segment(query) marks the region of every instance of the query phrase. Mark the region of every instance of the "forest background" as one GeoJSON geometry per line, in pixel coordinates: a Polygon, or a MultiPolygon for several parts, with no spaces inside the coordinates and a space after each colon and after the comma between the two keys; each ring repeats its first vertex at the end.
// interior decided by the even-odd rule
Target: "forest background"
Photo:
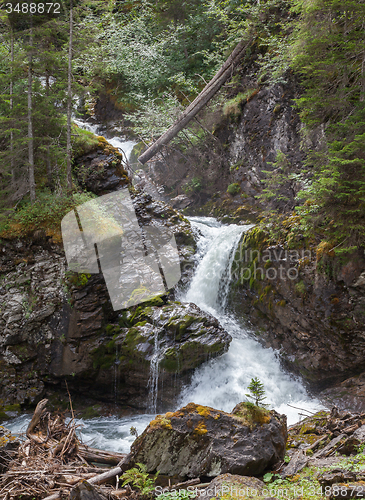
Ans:
{"type": "MultiPolygon", "coordinates": [[[[13,0],[2,5],[0,23],[1,51],[0,68],[0,236],[21,236],[34,229],[57,223],[72,207],[90,199],[91,194],[82,191],[72,171],[73,160],[95,144],[96,137],[72,124],[72,116],[91,114],[99,93],[107,91],[130,124],[130,132],[148,145],[170,126],[179,114],[201,91],[240,40],[253,38],[247,56],[254,54],[258,69],[255,76],[258,87],[285,81],[292,73],[302,87],[301,97],[293,103],[301,115],[303,139],[320,128],[323,135],[320,145],[314,149],[307,148],[302,174],[306,179],[298,196],[295,214],[300,220],[301,231],[309,235],[318,234],[332,248],[339,246],[338,252],[349,252],[365,244],[365,2],[346,0],[185,0],[127,1],[62,0],[57,11],[42,12],[41,1],[20,3],[13,0]]],[[[279,150],[274,173],[263,184],[263,197],[274,198],[288,175],[285,159],[279,150]]],[[[216,99],[215,106],[231,110],[247,97],[239,94],[239,72],[231,80],[216,99]]],[[[205,140],[186,130],[191,141],[205,140]]]]}

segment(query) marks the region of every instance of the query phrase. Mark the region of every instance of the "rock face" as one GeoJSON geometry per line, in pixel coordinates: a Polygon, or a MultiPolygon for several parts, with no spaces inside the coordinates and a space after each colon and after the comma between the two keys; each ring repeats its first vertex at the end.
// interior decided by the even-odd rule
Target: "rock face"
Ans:
{"type": "Polygon", "coordinates": [[[182,384],[195,368],[210,358],[224,353],[228,348],[231,338],[219,325],[214,318],[204,313],[192,304],[169,303],[161,306],[142,306],[124,312],[115,323],[109,323],[98,335],[86,331],[81,338],[79,329],[74,332],[68,332],[67,343],[63,350],[63,355],[51,364],[53,375],[60,379],[64,374],[75,373],[69,384],[74,390],[80,393],[87,391],[88,395],[104,401],[112,401],[114,397],[117,402],[135,406],[145,410],[149,405],[152,411],[155,404],[166,406],[176,397],[182,384]],[[77,350],[71,348],[77,344],[77,350]]]}
{"type": "Polygon", "coordinates": [[[129,180],[128,175],[123,165],[123,155],[115,148],[108,143],[101,135],[99,138],[99,146],[91,151],[77,158],[74,162],[73,170],[80,185],[85,189],[99,195],[105,194],[118,189],[129,184],[129,180]]]}
{"type": "Polygon", "coordinates": [[[320,398],[326,402],[330,406],[335,404],[340,408],[350,408],[354,411],[361,412],[365,412],[365,371],[360,374],[345,380],[341,383],[327,389],[320,393],[320,398]]]}
{"type": "MultiPolygon", "coordinates": [[[[302,164],[305,157],[300,132],[302,125],[298,114],[293,105],[294,99],[299,98],[301,90],[293,75],[286,74],[286,83],[278,83],[269,87],[257,85],[258,66],[254,63],[241,74],[240,88],[235,91],[246,93],[248,97],[240,102],[234,114],[226,116],[221,110],[210,113],[205,109],[203,121],[209,127],[213,134],[197,147],[189,149],[182,154],[175,150],[166,156],[166,161],[155,159],[152,164],[151,177],[158,184],[164,187],[173,200],[184,191],[194,203],[191,212],[202,206],[205,214],[215,214],[225,205],[223,214],[241,208],[249,212],[256,208],[277,208],[281,210],[291,210],[299,202],[294,198],[302,187],[300,175],[282,182],[280,186],[280,196],[275,196],[268,200],[258,201],[257,196],[262,193],[263,186],[262,181],[270,177],[275,170],[277,175],[281,167],[274,165],[279,151],[285,156],[285,168],[290,174],[302,174],[302,164]],[[233,191],[227,190],[231,184],[237,188],[233,191]],[[173,169],[168,165],[175,165],[173,169]]],[[[317,144],[321,139],[323,131],[319,130],[306,139],[308,145],[317,144]]]]}
{"type": "MultiPolygon", "coordinates": [[[[123,311],[113,311],[103,276],[99,274],[78,274],[68,271],[62,249],[48,240],[30,240],[2,241],[0,247],[1,278],[0,283],[0,388],[1,410],[5,411],[8,405],[33,403],[45,395],[49,396],[67,380],[74,393],[109,402],[133,406],[145,411],[150,395],[160,404],[176,396],[182,383],[187,381],[193,369],[205,361],[226,351],[231,339],[214,318],[204,313],[192,304],[183,305],[174,301],[173,292],[123,311]]],[[[193,258],[196,246],[189,222],[175,211],[162,202],[154,202],[150,196],[136,193],[132,196],[139,224],[169,228],[175,235],[181,261],[182,278],[179,285],[185,287],[194,268],[193,258]]]]}
{"type": "Polygon", "coordinates": [[[176,412],[157,416],[132,445],[131,452],[123,466],[127,469],[140,462],[145,464],[149,472],[160,470],[161,474],[183,478],[189,478],[205,476],[214,477],[224,473],[247,475],[259,475],[268,467],[283,459],[285,452],[285,445],[287,437],[286,416],[242,403],[235,408],[231,414],[191,403],[176,412]]]}
{"type": "MultiPolygon", "coordinates": [[[[363,371],[363,354],[365,350],[364,295],[364,286],[359,281],[361,274],[365,268],[365,259],[362,251],[350,256],[345,263],[325,255],[321,258],[313,251],[309,249],[304,250],[281,245],[269,246],[259,241],[265,241],[265,234],[256,227],[244,236],[235,258],[231,295],[233,306],[240,315],[248,315],[253,324],[259,327],[258,338],[264,344],[279,350],[282,359],[290,370],[300,374],[316,388],[323,389],[344,379],[363,371]]],[[[351,406],[354,410],[363,408],[351,406]]]]}

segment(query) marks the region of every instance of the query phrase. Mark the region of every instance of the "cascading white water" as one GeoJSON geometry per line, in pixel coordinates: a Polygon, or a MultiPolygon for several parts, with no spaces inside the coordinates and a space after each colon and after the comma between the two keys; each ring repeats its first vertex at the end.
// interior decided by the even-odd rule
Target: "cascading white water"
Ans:
{"type": "Polygon", "coordinates": [[[242,234],[250,226],[222,225],[210,218],[191,218],[192,227],[200,234],[198,253],[200,260],[188,291],[180,299],[184,301],[193,302],[201,308],[215,316],[233,338],[228,352],[222,356],[212,360],[195,371],[191,384],[183,390],[179,402],[181,406],[191,401],[226,411],[231,411],[236,404],[246,400],[247,387],[253,377],[258,377],[265,386],[268,404],[279,412],[287,414],[289,424],[299,421],[299,412],[287,404],[314,411],[323,407],[318,401],[310,398],[300,381],[284,372],[273,349],[264,349],[252,336],[250,331],[241,324],[238,319],[229,314],[225,310],[230,280],[231,268],[234,257],[234,251],[242,234]]]}
{"type": "MultiPolygon", "coordinates": [[[[287,414],[289,424],[300,420],[300,412],[287,404],[314,411],[321,409],[323,405],[308,395],[301,382],[283,371],[273,349],[264,349],[253,337],[247,327],[243,326],[238,319],[227,313],[225,309],[230,283],[230,269],[234,256],[234,251],[242,234],[250,226],[223,225],[214,219],[193,217],[190,222],[198,235],[197,266],[188,290],[179,300],[197,303],[200,308],[215,316],[233,339],[227,353],[206,363],[195,371],[191,384],[183,390],[180,396],[178,406],[193,402],[225,411],[231,411],[236,404],[246,400],[247,387],[253,377],[258,377],[264,385],[267,397],[266,402],[279,412],[287,414]]],[[[129,432],[131,426],[135,427],[140,434],[154,416],[154,413],[121,418],[113,417],[104,417],[77,421],[84,426],[80,433],[85,443],[102,449],[127,452],[134,439],[129,432]]],[[[150,412],[156,412],[158,378],[158,366],[161,359],[161,354],[156,337],[154,355],[151,365],[150,390],[150,412]]],[[[29,416],[23,416],[6,425],[15,432],[24,429],[29,421],[29,416]]]]}
{"type": "Polygon", "coordinates": [[[159,335],[160,332],[157,330],[154,336],[154,351],[152,357],[150,361],[150,376],[148,382],[148,395],[147,410],[151,413],[156,413],[157,409],[158,384],[159,374],[159,364],[162,358],[163,354],[160,350],[159,335]]]}
{"type": "MultiPolygon", "coordinates": [[[[138,143],[134,142],[136,141],[126,140],[123,138],[118,136],[114,136],[114,137],[106,139],[109,143],[120,151],[124,155],[124,159],[128,161],[134,146],[138,143]]],[[[96,135],[100,135],[99,130],[100,132],[100,126],[91,124],[83,120],[79,119],[73,118],[73,122],[81,128],[88,131],[93,133],[96,135]]]]}

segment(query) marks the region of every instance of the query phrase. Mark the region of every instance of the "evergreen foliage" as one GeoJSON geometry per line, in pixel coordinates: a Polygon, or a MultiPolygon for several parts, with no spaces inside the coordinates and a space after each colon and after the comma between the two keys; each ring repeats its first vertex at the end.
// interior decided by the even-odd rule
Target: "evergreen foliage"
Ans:
{"type": "MultiPolygon", "coordinates": [[[[300,196],[307,202],[296,209],[307,234],[318,234],[342,251],[365,245],[365,61],[365,2],[329,0],[189,0],[182,2],[175,0],[143,0],[112,3],[106,0],[78,0],[73,2],[75,9],[72,67],[74,96],[86,95],[86,108],[92,105],[96,90],[106,87],[133,123],[136,133],[147,143],[163,132],[213,75],[235,45],[249,31],[257,36],[251,50],[257,66],[257,85],[285,82],[289,71],[294,72],[302,85],[302,94],[295,102],[305,126],[303,134],[320,136],[319,146],[307,148],[306,171],[296,175],[307,179],[300,196]]],[[[33,146],[36,197],[41,191],[60,193],[66,188],[66,128],[69,2],[65,1],[60,15],[8,14],[3,8],[0,18],[0,174],[1,208],[14,205],[27,195],[31,175],[30,142],[33,146]],[[28,97],[30,85],[32,95],[30,111],[28,97]]],[[[263,201],[275,197],[282,186],[291,182],[290,167],[279,151],[274,170],[268,177],[262,196],[263,201]]],[[[224,112],[231,118],[239,115],[248,90],[241,89],[227,97],[224,112]]],[[[193,145],[202,138],[191,128],[184,131],[184,141],[193,145]]],[[[86,148],[93,139],[79,132],[79,148],[72,151],[74,155],[79,153],[83,140],[86,148]]]]}
{"type": "Polygon", "coordinates": [[[297,104],[308,130],[324,125],[324,140],[320,151],[310,151],[305,165],[313,175],[313,183],[302,195],[307,198],[312,198],[318,206],[317,214],[309,216],[310,222],[326,233],[328,238],[334,238],[337,242],[347,237],[347,246],[365,244],[365,111],[364,103],[365,89],[365,34],[364,30],[365,6],[363,2],[328,0],[318,0],[314,2],[298,1],[295,7],[299,15],[292,38],[291,48],[293,52],[292,68],[300,75],[305,91],[297,104]]]}
{"type": "Polygon", "coordinates": [[[264,387],[263,383],[256,377],[253,378],[252,378],[250,383],[248,386],[248,391],[249,389],[250,393],[245,395],[255,402],[253,403],[257,406],[265,407],[269,405],[262,403],[266,399],[264,387]]]}

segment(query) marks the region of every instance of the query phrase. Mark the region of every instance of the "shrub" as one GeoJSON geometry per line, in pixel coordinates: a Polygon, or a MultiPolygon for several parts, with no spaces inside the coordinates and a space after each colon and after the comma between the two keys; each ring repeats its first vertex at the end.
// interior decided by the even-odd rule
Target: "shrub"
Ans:
{"type": "Polygon", "coordinates": [[[247,389],[251,392],[248,394],[246,394],[247,397],[253,400],[256,406],[260,406],[263,407],[268,406],[262,402],[266,399],[264,387],[263,383],[256,377],[255,377],[253,378],[252,378],[250,383],[247,389]]]}
{"type": "Polygon", "coordinates": [[[146,470],[146,466],[140,463],[136,463],[137,467],[129,469],[119,478],[123,481],[122,486],[124,486],[129,483],[130,483],[136,488],[140,491],[141,495],[149,495],[153,492],[154,488],[154,484],[157,478],[158,472],[154,478],[150,478],[146,470]]]}
{"type": "Polygon", "coordinates": [[[232,183],[234,184],[230,184],[227,189],[227,193],[228,193],[234,196],[235,195],[239,193],[241,189],[239,183],[232,183]]]}
{"type": "Polygon", "coordinates": [[[51,236],[55,242],[61,242],[62,238],[60,225],[61,221],[66,214],[75,207],[84,203],[96,197],[94,194],[82,192],[74,194],[70,196],[56,196],[48,192],[38,193],[37,201],[32,205],[29,200],[22,202],[17,211],[12,214],[5,223],[3,223],[0,229],[0,236],[6,238],[24,237],[29,235],[35,231],[41,229],[45,230],[47,236],[51,236]]]}

